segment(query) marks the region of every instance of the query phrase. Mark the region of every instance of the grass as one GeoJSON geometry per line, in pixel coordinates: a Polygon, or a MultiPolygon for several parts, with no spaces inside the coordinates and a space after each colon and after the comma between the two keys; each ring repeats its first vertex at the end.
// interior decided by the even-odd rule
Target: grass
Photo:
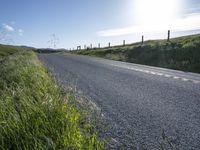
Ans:
{"type": "Polygon", "coordinates": [[[84,118],[83,114],[78,111],[77,108],[68,103],[69,99],[63,96],[58,86],[40,62],[34,52],[17,47],[0,45],[0,149],[4,150],[11,149],[15,150],[22,149],[26,150],[30,149],[35,150],[42,149],[63,149],[78,150],[85,149],[89,150],[96,149],[104,149],[104,142],[98,139],[96,132],[92,128],[92,127],[84,118]]]}
{"type": "Polygon", "coordinates": [[[173,69],[200,73],[200,35],[196,35],[181,37],[172,39],[168,42],[167,40],[154,40],[146,41],[143,46],[141,43],[137,43],[131,44],[124,46],[113,46],[115,47],[87,50],[82,50],[71,52],[76,54],[94,56],[109,59],[122,61],[134,63],[146,65],[161,67],[173,69]]]}

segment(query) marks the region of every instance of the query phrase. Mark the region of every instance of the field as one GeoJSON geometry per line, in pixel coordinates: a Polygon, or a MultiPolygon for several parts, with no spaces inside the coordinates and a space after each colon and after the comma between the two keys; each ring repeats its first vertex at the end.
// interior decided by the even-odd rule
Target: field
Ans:
{"type": "Polygon", "coordinates": [[[97,136],[91,125],[83,114],[74,106],[73,106],[67,102],[71,101],[73,96],[65,96],[69,94],[62,94],[60,89],[53,78],[47,71],[38,59],[36,54],[30,49],[11,46],[0,45],[0,149],[25,149],[71,149],[75,150],[84,149],[90,150],[91,149],[104,149],[104,143],[97,136]]]}
{"type": "Polygon", "coordinates": [[[98,49],[98,48],[94,49],[74,51],[72,53],[83,55],[86,55],[100,57],[115,60],[128,62],[140,64],[160,67],[173,69],[191,72],[195,72],[200,73],[200,36],[199,34],[197,35],[188,36],[176,38],[171,39],[169,42],[166,40],[152,40],[144,42],[144,44],[138,43],[131,44],[124,46],[118,46],[102,48],[98,49]]]}

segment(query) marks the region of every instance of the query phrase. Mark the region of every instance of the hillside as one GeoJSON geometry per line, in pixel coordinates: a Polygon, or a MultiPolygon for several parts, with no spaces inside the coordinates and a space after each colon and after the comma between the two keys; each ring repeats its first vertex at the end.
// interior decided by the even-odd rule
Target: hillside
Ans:
{"type": "Polygon", "coordinates": [[[98,49],[82,50],[71,52],[75,54],[94,56],[109,59],[128,62],[140,64],[160,67],[173,69],[200,73],[200,34],[197,35],[185,36],[184,37],[174,38],[169,41],[165,40],[152,40],[144,42],[144,44],[138,43],[131,44],[124,46],[116,46],[108,48],[109,47],[98,49]]]}

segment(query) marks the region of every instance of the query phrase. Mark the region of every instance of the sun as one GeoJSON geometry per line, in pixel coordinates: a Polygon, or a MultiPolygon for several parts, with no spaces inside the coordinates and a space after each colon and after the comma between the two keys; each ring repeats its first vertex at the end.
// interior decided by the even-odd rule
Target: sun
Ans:
{"type": "Polygon", "coordinates": [[[134,12],[135,18],[138,24],[147,28],[153,27],[156,28],[163,28],[171,25],[169,24],[178,17],[181,3],[179,2],[182,0],[135,0],[134,3],[134,12]]]}

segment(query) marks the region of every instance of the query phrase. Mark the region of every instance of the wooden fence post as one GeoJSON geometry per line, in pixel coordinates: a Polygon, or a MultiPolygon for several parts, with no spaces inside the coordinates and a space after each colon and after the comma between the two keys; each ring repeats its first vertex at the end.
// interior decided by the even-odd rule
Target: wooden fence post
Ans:
{"type": "Polygon", "coordinates": [[[81,50],[81,46],[77,46],[77,50],[81,50]]]}
{"type": "Polygon", "coordinates": [[[170,30],[168,30],[168,38],[167,40],[169,43],[170,39],[170,30]]]}
{"type": "Polygon", "coordinates": [[[142,46],[144,43],[144,36],[142,34],[142,46]]]}
{"type": "Polygon", "coordinates": [[[123,46],[125,46],[126,42],[125,44],[125,40],[123,40],[123,46]]]}

